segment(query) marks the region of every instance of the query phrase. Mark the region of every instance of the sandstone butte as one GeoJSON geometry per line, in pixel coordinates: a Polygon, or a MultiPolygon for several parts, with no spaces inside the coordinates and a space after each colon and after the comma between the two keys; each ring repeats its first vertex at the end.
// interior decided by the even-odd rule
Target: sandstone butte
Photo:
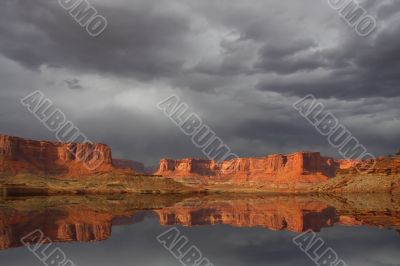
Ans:
{"type": "Polygon", "coordinates": [[[64,176],[82,176],[97,173],[105,173],[110,172],[116,169],[129,169],[139,173],[144,172],[144,165],[136,161],[117,159],[113,159],[111,150],[106,144],[96,144],[84,143],[86,144],[27,140],[22,138],[4,135],[0,135],[0,173],[16,174],[25,172],[35,174],[45,173],[49,175],[64,176]]]}
{"type": "Polygon", "coordinates": [[[189,158],[181,160],[164,159],[160,161],[160,166],[156,174],[174,179],[187,185],[202,185],[210,191],[229,191],[234,192],[238,191],[251,192],[263,191],[268,192],[307,192],[330,193],[372,193],[376,192],[389,193],[400,193],[400,156],[378,157],[375,161],[371,160],[362,161],[354,160],[337,160],[327,157],[323,157],[317,152],[297,152],[289,155],[272,155],[261,158],[239,158],[219,163],[215,161],[189,158]]]}
{"type": "Polygon", "coordinates": [[[82,175],[89,174],[93,172],[107,172],[113,169],[112,163],[111,150],[107,145],[101,144],[93,144],[65,143],[42,141],[27,140],[22,138],[4,135],[0,135],[0,172],[4,173],[17,174],[23,172],[28,172],[34,174],[44,172],[51,175],[82,175]]]}

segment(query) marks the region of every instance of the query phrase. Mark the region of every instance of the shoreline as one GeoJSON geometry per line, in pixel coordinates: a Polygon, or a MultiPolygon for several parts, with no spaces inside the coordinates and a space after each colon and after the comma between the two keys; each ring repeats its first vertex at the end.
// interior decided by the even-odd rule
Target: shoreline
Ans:
{"type": "Polygon", "coordinates": [[[259,190],[255,190],[249,189],[245,190],[235,189],[228,190],[210,189],[198,189],[200,188],[172,191],[174,190],[161,190],[156,188],[152,190],[136,188],[135,190],[123,190],[111,189],[107,190],[95,189],[84,189],[62,188],[35,187],[31,186],[10,185],[0,186],[0,197],[35,197],[72,196],[122,196],[159,195],[191,195],[216,196],[220,195],[229,196],[238,196],[242,195],[247,196],[281,196],[331,196],[362,195],[377,195],[381,194],[392,195],[400,195],[398,191],[393,192],[381,191],[346,191],[342,192],[328,191],[316,191],[312,190],[308,191],[281,191],[259,190]]]}

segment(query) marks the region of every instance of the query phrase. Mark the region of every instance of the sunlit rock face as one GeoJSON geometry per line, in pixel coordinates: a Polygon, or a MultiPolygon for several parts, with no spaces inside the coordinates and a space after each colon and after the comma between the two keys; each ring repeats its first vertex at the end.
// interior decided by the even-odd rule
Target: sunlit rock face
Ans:
{"type": "Polygon", "coordinates": [[[364,160],[349,166],[350,167],[342,167],[337,172],[337,176],[324,183],[315,186],[310,190],[315,192],[344,193],[381,193],[400,194],[400,156],[382,156],[375,159],[364,160]]]}
{"type": "Polygon", "coordinates": [[[157,174],[164,175],[164,174],[185,175],[195,174],[208,176],[217,175],[219,171],[219,167],[218,164],[211,160],[206,160],[190,158],[179,160],[163,159],[160,161],[160,165],[157,174]]]}
{"type": "Polygon", "coordinates": [[[338,162],[339,168],[340,169],[349,169],[355,166],[362,161],[358,160],[347,160],[343,159],[345,160],[336,160],[337,164],[338,162]]]}
{"type": "Polygon", "coordinates": [[[56,142],[28,140],[21,138],[3,135],[0,135],[0,172],[15,174],[23,172],[36,173],[45,172],[48,174],[64,174],[69,175],[86,174],[91,172],[106,171],[112,170],[111,150],[107,145],[101,144],[93,144],[87,143],[83,144],[77,143],[62,143],[56,142]]]}
{"type": "Polygon", "coordinates": [[[178,160],[164,159],[160,161],[160,166],[157,174],[178,179],[182,177],[196,177],[203,182],[209,183],[221,181],[235,184],[256,185],[263,185],[267,184],[273,187],[273,185],[290,188],[296,186],[311,184],[322,182],[334,177],[339,165],[333,158],[323,157],[317,152],[297,152],[289,155],[272,155],[261,158],[238,158],[226,161],[220,163],[210,160],[193,159],[193,158],[178,160]]]}
{"type": "Polygon", "coordinates": [[[386,157],[382,156],[375,159],[376,160],[372,160],[361,161],[348,168],[339,170],[339,173],[343,175],[358,175],[361,173],[364,175],[400,175],[400,156],[388,156],[386,157]]]}

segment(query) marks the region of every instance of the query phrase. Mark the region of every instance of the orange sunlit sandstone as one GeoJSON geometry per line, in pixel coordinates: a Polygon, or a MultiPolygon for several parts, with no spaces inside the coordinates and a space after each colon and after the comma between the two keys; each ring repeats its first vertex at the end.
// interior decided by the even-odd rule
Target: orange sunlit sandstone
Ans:
{"type": "Polygon", "coordinates": [[[157,174],[172,177],[178,179],[188,177],[196,177],[203,182],[210,183],[222,181],[237,184],[246,184],[261,185],[267,183],[285,184],[290,187],[296,184],[312,184],[322,182],[334,177],[336,172],[340,165],[332,158],[327,157],[323,157],[317,152],[297,152],[289,155],[272,155],[262,158],[238,158],[220,163],[210,160],[192,159],[175,160],[165,159],[161,160],[159,169],[157,174]]]}

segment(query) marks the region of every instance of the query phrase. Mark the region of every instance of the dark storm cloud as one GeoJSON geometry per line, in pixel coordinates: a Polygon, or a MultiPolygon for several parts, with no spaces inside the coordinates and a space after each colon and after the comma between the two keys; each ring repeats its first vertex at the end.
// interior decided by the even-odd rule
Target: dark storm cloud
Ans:
{"type": "MultiPolygon", "coordinates": [[[[276,54],[280,54],[277,61],[274,57],[269,57],[262,53],[264,59],[260,64],[267,71],[280,73],[282,75],[274,80],[261,80],[257,86],[260,90],[277,92],[286,95],[295,95],[300,96],[311,93],[318,97],[327,98],[334,97],[342,99],[348,99],[364,97],[400,97],[400,92],[397,88],[400,81],[399,73],[400,69],[400,41],[398,37],[400,33],[400,24],[393,23],[384,28],[380,29],[374,38],[372,35],[369,39],[361,38],[356,35],[345,35],[342,43],[337,48],[317,49],[303,58],[301,56],[291,60],[293,53],[290,48],[293,44],[282,44],[276,54]],[[305,78],[292,80],[286,75],[300,71],[305,78]],[[327,75],[314,77],[310,71],[318,69],[325,71],[327,75]]],[[[385,19],[384,14],[388,16],[400,12],[394,3],[390,5],[383,5],[378,11],[380,18],[379,22],[384,23],[385,19]],[[390,12],[386,14],[390,8],[390,12]]]]}
{"type": "MultiPolygon", "coordinates": [[[[273,139],[275,143],[282,147],[283,146],[291,147],[296,142],[303,142],[309,137],[313,135],[319,137],[315,130],[306,123],[290,124],[288,120],[284,121],[277,120],[277,121],[265,119],[261,119],[259,120],[248,120],[241,123],[237,126],[235,134],[240,137],[246,139],[258,140],[269,139],[273,139]]],[[[316,140],[314,144],[318,144],[319,141],[316,140]]]]}
{"type": "Polygon", "coordinates": [[[103,6],[95,1],[93,3],[100,13],[107,17],[109,24],[104,34],[97,38],[90,37],[56,1],[43,0],[35,1],[26,0],[16,1],[7,0],[0,3],[0,12],[1,16],[0,27],[0,50],[2,54],[28,67],[36,68],[43,64],[50,65],[57,65],[82,72],[101,72],[119,75],[132,75],[137,78],[144,79],[160,78],[178,72],[184,61],[179,54],[188,52],[189,46],[184,46],[185,35],[188,30],[190,20],[183,14],[171,12],[164,12],[162,6],[158,5],[156,1],[135,1],[135,8],[127,9],[120,6],[115,7],[103,6]]]}
{"type": "Polygon", "coordinates": [[[349,44],[348,47],[338,48],[332,54],[332,50],[327,54],[319,53],[311,54],[307,60],[305,66],[298,66],[297,62],[283,61],[279,61],[278,67],[274,70],[278,72],[279,68],[300,70],[306,71],[312,68],[321,68],[329,72],[326,76],[314,77],[308,73],[303,73],[305,78],[309,74],[309,79],[297,79],[292,81],[290,77],[282,78],[278,78],[273,81],[260,81],[257,88],[261,90],[273,91],[287,95],[296,95],[300,96],[311,93],[319,97],[325,98],[334,97],[344,99],[348,99],[364,97],[396,97],[400,96],[400,91],[397,89],[400,82],[400,77],[398,74],[400,70],[400,39],[396,37],[400,34],[400,24],[395,27],[388,29],[380,33],[376,41],[372,44],[358,42],[349,44]],[[286,63],[281,65],[282,62],[286,63]]]}
{"type": "Polygon", "coordinates": [[[299,40],[294,42],[287,45],[272,45],[268,44],[263,47],[260,51],[260,61],[255,64],[255,67],[266,72],[274,72],[280,74],[290,74],[299,71],[307,71],[314,70],[318,68],[326,66],[326,64],[320,59],[318,55],[311,56],[307,55],[298,57],[297,55],[302,52],[306,52],[308,50],[316,47],[317,45],[314,41],[310,40],[299,40]]]}

